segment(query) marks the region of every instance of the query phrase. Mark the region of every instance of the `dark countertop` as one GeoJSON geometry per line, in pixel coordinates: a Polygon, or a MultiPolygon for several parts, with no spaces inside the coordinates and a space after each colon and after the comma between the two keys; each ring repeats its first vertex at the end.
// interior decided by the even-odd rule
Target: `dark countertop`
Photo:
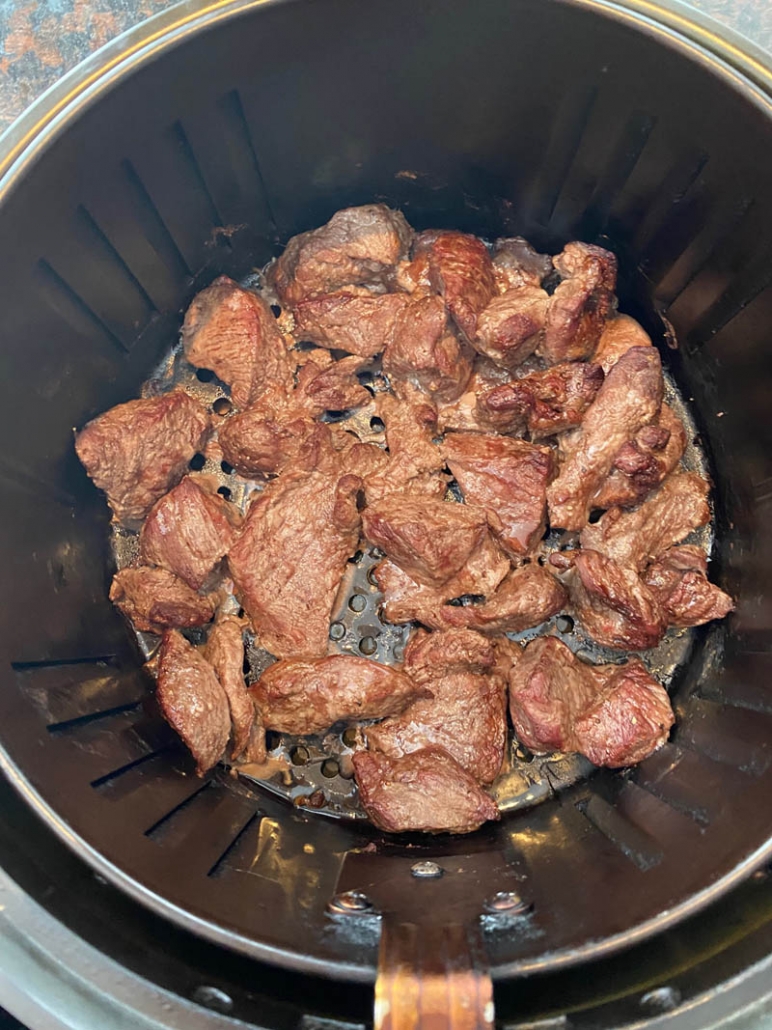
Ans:
{"type": "MultiPolygon", "coordinates": [[[[41,93],[86,56],[120,33],[149,16],[171,6],[170,0],[0,0],[0,132],[4,129],[41,93]]],[[[772,2],[768,0],[693,0],[691,6],[744,34],[760,46],[772,52],[772,2]]]]}

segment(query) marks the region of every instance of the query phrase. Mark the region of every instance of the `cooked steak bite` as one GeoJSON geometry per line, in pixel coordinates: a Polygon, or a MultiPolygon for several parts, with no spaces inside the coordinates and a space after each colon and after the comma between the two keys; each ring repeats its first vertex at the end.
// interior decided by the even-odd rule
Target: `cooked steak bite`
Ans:
{"type": "Polygon", "coordinates": [[[664,744],[675,720],[670,700],[666,691],[651,675],[639,659],[632,659],[623,666],[595,667],[606,671],[600,692],[575,721],[573,729],[573,748],[582,753],[595,765],[616,768],[632,765],[642,761],[664,744]]]}
{"type": "Polygon", "coordinates": [[[228,551],[235,540],[240,519],[237,510],[219,497],[210,493],[199,480],[187,475],[181,482],[155,504],[144,523],[140,535],[140,559],[144,564],[161,566],[177,575],[195,590],[201,589],[213,569],[228,551]]]}
{"type": "Polygon", "coordinates": [[[572,241],[552,262],[563,280],[551,296],[539,352],[550,364],[587,358],[593,355],[605,324],[614,311],[617,265],[615,255],[596,246],[572,241]]]}
{"type": "Polygon", "coordinates": [[[348,558],[357,548],[360,524],[357,497],[363,486],[362,480],[353,475],[335,475],[318,472],[288,472],[264,490],[249,508],[242,533],[229,555],[229,566],[239,598],[251,621],[261,646],[277,657],[320,656],[326,653],[330,615],[348,558]]]}
{"type": "Polygon", "coordinates": [[[392,333],[383,358],[383,370],[388,375],[397,394],[402,395],[402,383],[413,384],[440,402],[450,402],[458,398],[467,384],[472,373],[472,353],[467,344],[461,342],[449,323],[446,307],[441,297],[434,294],[422,294],[411,298],[395,320],[392,333]]]}
{"type": "Polygon", "coordinates": [[[553,269],[552,257],[540,254],[522,237],[496,239],[494,243],[492,257],[495,277],[499,291],[503,294],[510,290],[524,286],[539,287],[553,269]]]}
{"type": "Polygon", "coordinates": [[[640,659],[632,659],[623,665],[585,665],[556,637],[543,637],[528,643],[521,658],[512,665],[509,676],[510,712],[518,740],[536,752],[579,751],[597,765],[619,767],[640,762],[664,743],[674,718],[667,693],[648,672],[640,659]]]}
{"type": "Polygon", "coordinates": [[[488,821],[500,819],[499,812],[494,802],[478,785],[472,775],[465,770],[441,747],[432,746],[395,758],[369,751],[356,752],[353,759],[360,799],[371,821],[385,832],[469,833],[488,821]]]}
{"type": "Polygon", "coordinates": [[[362,518],[363,532],[369,542],[382,549],[391,560],[416,581],[428,586],[439,587],[458,574],[489,530],[485,510],[467,505],[451,504],[431,498],[413,497],[402,494],[393,494],[366,508],[362,518]]]}
{"type": "Polygon", "coordinates": [[[553,452],[547,448],[514,439],[493,435],[456,433],[448,435],[443,447],[448,466],[459,485],[467,505],[474,505],[485,510],[492,528],[505,550],[515,558],[529,554],[542,538],[546,525],[546,488],[553,471],[553,452]]]}
{"type": "Polygon", "coordinates": [[[437,610],[436,621],[447,626],[466,627],[488,634],[516,633],[539,625],[565,608],[568,599],[566,591],[554,575],[537,564],[515,567],[491,595],[480,604],[445,605],[437,610]]]}
{"type": "Polygon", "coordinates": [[[548,294],[538,286],[523,285],[512,289],[492,299],[477,319],[476,335],[471,342],[476,350],[504,368],[513,369],[518,366],[535,351],[540,341],[550,301],[548,294]]]}
{"type": "Polygon", "coordinates": [[[439,588],[429,587],[418,583],[390,560],[383,561],[375,569],[376,582],[384,594],[384,616],[387,621],[397,624],[412,621],[418,621],[431,628],[441,629],[449,626],[444,617],[445,607],[450,600],[469,595],[486,597],[494,591],[510,569],[510,563],[490,534],[486,534],[479,546],[459,573],[439,588]]]}
{"type": "Polygon", "coordinates": [[[341,209],[321,228],[292,237],[268,274],[282,303],[293,306],[308,298],[330,293],[344,286],[377,283],[406,255],[413,233],[402,214],[381,204],[341,209]]]}
{"type": "Polygon", "coordinates": [[[407,296],[401,293],[378,294],[364,288],[348,287],[334,293],[306,299],[295,307],[295,338],[313,342],[321,346],[364,357],[372,357],[382,352],[393,335],[395,323],[409,303],[407,296]]]}
{"type": "Polygon", "coordinates": [[[478,317],[494,297],[497,291],[490,254],[485,246],[477,237],[453,231],[428,231],[417,236],[414,247],[414,263],[425,264],[428,280],[432,289],[442,297],[457,326],[470,342],[475,337],[478,317]]]}
{"type": "Polygon", "coordinates": [[[110,590],[110,599],[132,623],[137,631],[160,634],[167,628],[188,628],[205,624],[213,618],[216,605],[213,596],[202,596],[171,572],[163,568],[132,567],[122,569],[114,576],[110,590]]]}
{"type": "Polygon", "coordinates": [[[212,667],[196,649],[175,629],[164,633],[159,655],[156,696],[165,718],[179,735],[195,759],[198,775],[202,776],[217,764],[223,756],[231,731],[231,718],[227,696],[212,667]]]}
{"type": "Polygon", "coordinates": [[[406,648],[404,670],[414,681],[428,688],[433,696],[415,701],[402,713],[370,727],[365,731],[369,747],[396,758],[431,745],[441,746],[482,784],[493,782],[501,769],[507,738],[505,681],[496,669],[496,652],[491,642],[468,630],[452,630],[436,633],[419,630],[413,634],[406,648]]]}
{"type": "Polygon", "coordinates": [[[573,724],[578,716],[589,704],[597,691],[597,685],[589,667],[579,662],[567,646],[556,637],[548,636],[531,641],[509,671],[509,709],[517,740],[537,753],[573,750],[573,724]]]}
{"type": "Polygon", "coordinates": [[[442,498],[446,492],[447,476],[443,473],[444,459],[438,446],[432,442],[436,432],[437,411],[433,404],[416,389],[404,386],[400,400],[390,394],[379,394],[377,404],[378,414],[384,422],[389,461],[379,469],[374,466],[382,463],[376,458],[371,475],[367,477],[366,490],[368,504],[395,492],[406,492],[442,498]]]}
{"type": "Polygon", "coordinates": [[[654,494],[631,512],[615,507],[606,512],[596,524],[586,526],[581,535],[582,547],[596,550],[619,563],[641,571],[650,562],[674,545],[680,543],[693,530],[708,523],[710,516],[708,501],[709,485],[698,473],[685,472],[669,476],[654,494]]]}
{"type": "Polygon", "coordinates": [[[77,454],[96,486],[106,492],[108,502],[118,520],[129,523],[142,519],[150,509],[184,474],[191,459],[204,444],[211,430],[209,416],[201,404],[186,393],[176,390],[156,397],[130,401],[113,408],[89,422],[77,436],[75,444],[77,454]]]}
{"type": "Polygon", "coordinates": [[[210,631],[205,647],[204,656],[214,670],[227,698],[231,722],[231,757],[234,761],[244,756],[247,761],[259,762],[265,759],[265,734],[255,727],[258,717],[255,705],[247,690],[243,672],[244,658],[243,628],[239,620],[232,616],[224,616],[217,621],[210,631]],[[250,751],[248,756],[243,755],[248,746],[250,751]]]}
{"type": "Polygon", "coordinates": [[[305,363],[298,375],[297,389],[290,399],[290,407],[296,407],[311,416],[318,416],[327,411],[341,411],[358,408],[371,402],[371,395],[359,382],[357,375],[366,361],[358,356],[350,356],[335,362],[324,368],[320,368],[314,361],[305,363]]]}
{"type": "Polygon", "coordinates": [[[274,417],[268,416],[257,407],[235,415],[228,419],[219,432],[219,440],[225,460],[242,476],[250,476],[280,473],[290,468],[310,471],[318,467],[333,448],[330,427],[303,414],[291,411],[274,417]]]}
{"type": "Polygon", "coordinates": [[[272,730],[294,734],[315,734],[326,730],[335,723],[384,718],[401,712],[413,701],[427,694],[427,690],[398,669],[352,655],[332,655],[316,659],[297,658],[278,662],[270,666],[249,690],[259,708],[264,725],[272,730]]]}
{"type": "Polygon", "coordinates": [[[606,374],[610,371],[614,364],[629,350],[634,347],[651,346],[653,342],[640,324],[628,315],[618,314],[605,323],[597,348],[593,356],[593,361],[601,366],[606,374]]]}
{"type": "Polygon", "coordinates": [[[194,366],[211,370],[230,387],[234,406],[245,409],[267,390],[285,392],[292,388],[292,371],[284,341],[276,325],[276,321],[270,309],[263,299],[251,291],[243,289],[226,276],[221,276],[196,296],[187,311],[182,329],[182,337],[186,359],[194,366]]]}
{"type": "MultiPolygon", "coordinates": [[[[478,353],[475,359],[472,374],[461,396],[451,404],[441,404],[438,408],[437,424],[441,431],[489,431],[497,428],[494,420],[488,418],[488,413],[480,406],[479,399],[489,391],[511,381],[512,374],[478,353]]],[[[522,430],[526,424],[524,420],[513,431],[522,430]]]]}
{"type": "Polygon", "coordinates": [[[664,610],[669,624],[680,627],[697,626],[716,619],[722,619],[735,608],[731,597],[707,579],[707,559],[701,548],[689,545],[669,549],[645,571],[643,580],[658,599],[664,610]]]}
{"type": "Polygon", "coordinates": [[[616,457],[610,474],[599,488],[592,500],[592,507],[606,509],[612,507],[630,507],[641,501],[673,471],[680,461],[685,449],[687,440],[686,428],[681,420],[667,404],[663,403],[658,418],[651,424],[640,430],[633,440],[623,445],[616,457]]]}
{"type": "Polygon", "coordinates": [[[519,432],[526,427],[534,440],[566,431],[579,425],[586,411],[595,398],[604,380],[603,372],[597,364],[570,362],[553,366],[543,371],[535,371],[508,383],[500,384],[480,394],[478,402],[480,417],[499,432],[506,433],[519,432]]]}
{"type": "Polygon", "coordinates": [[[584,416],[567,457],[547,492],[550,522],[553,527],[574,531],[580,530],[586,525],[593,496],[607,476],[621,447],[635,436],[642,427],[652,422],[658,416],[662,399],[663,383],[660,358],[656,349],[643,347],[630,349],[613,367],[584,416]]]}
{"type": "Polygon", "coordinates": [[[597,642],[608,647],[624,650],[642,650],[656,647],[664,634],[667,624],[665,613],[657,597],[641,580],[634,569],[619,564],[596,551],[584,549],[573,555],[573,567],[564,580],[568,588],[572,607],[584,630],[597,642]]]}

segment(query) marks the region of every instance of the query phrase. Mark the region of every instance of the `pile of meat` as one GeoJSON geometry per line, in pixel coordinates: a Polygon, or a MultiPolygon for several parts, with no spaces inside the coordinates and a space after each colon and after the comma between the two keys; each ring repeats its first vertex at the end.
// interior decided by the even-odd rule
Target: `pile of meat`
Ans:
{"type": "Polygon", "coordinates": [[[220,761],[260,763],[265,757],[265,731],[315,735],[338,723],[361,726],[361,746],[352,760],[361,801],[372,822],[386,831],[469,832],[499,814],[486,788],[498,777],[507,752],[508,714],[518,742],[535,753],[580,752],[597,765],[626,766],[644,759],[665,741],[674,718],[667,693],[638,656],[604,665],[585,665],[556,635],[540,635],[523,647],[510,637],[566,611],[592,640],[621,652],[654,649],[669,627],[691,627],[728,614],[732,600],[707,579],[705,551],[684,541],[710,518],[707,481],[681,467],[686,428],[664,400],[660,355],[638,323],[616,312],[616,258],[596,246],[570,242],[555,259],[537,253],[521,238],[499,239],[492,245],[455,231],[414,232],[400,213],[375,205],[339,211],[324,227],[295,237],[264,275],[283,327],[263,297],[222,276],[195,298],[186,314],[181,338],[187,363],[213,372],[230,391],[232,412],[216,417],[182,389],[124,403],[93,420],[76,437],[77,454],[123,526],[139,531],[139,560],[115,574],[110,596],[138,630],[161,635],[156,671],[158,701],[204,773],[220,761]],[[399,668],[333,650],[328,631],[347,562],[363,546],[384,554],[375,571],[386,621],[414,625],[399,668]],[[189,472],[190,459],[203,452],[224,461],[256,488],[245,513],[220,495],[205,475],[189,472]],[[342,416],[370,405],[385,428],[385,447],[359,438],[342,416]],[[248,689],[244,675],[244,633],[277,659],[248,689]],[[194,646],[183,631],[208,625],[205,645],[194,646]],[[390,389],[373,393],[372,369],[384,374],[390,389]],[[559,549],[544,546],[547,529],[563,531],[559,549]]]}

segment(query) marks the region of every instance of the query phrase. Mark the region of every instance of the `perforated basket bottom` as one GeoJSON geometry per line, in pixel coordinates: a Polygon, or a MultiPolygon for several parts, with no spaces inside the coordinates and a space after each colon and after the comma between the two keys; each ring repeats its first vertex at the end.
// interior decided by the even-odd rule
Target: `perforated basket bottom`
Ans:
{"type": "MultiPolygon", "coordinates": [[[[301,737],[268,732],[269,756],[265,765],[241,765],[233,770],[265,790],[317,813],[337,818],[365,819],[353,777],[352,755],[360,737],[357,730],[340,726],[322,735],[301,737]]],[[[352,554],[345,572],[330,624],[328,652],[364,656],[387,665],[399,663],[413,625],[395,626],[382,618],[382,597],[371,572],[384,555],[373,548],[352,554]]],[[[501,773],[489,790],[503,813],[537,805],[592,773],[594,766],[580,754],[533,755],[511,736],[501,773]]],[[[223,423],[231,414],[228,388],[209,371],[196,369],[184,359],[180,343],[175,343],[143,387],[143,396],[180,388],[198,397],[223,423]]],[[[622,662],[628,656],[596,644],[569,618],[559,615],[536,627],[510,637],[523,641],[548,633],[559,636],[581,659],[591,663],[622,662]]],[[[216,481],[221,495],[245,512],[254,493],[262,490],[268,481],[244,479],[215,457],[198,455],[191,461],[191,474],[216,481]]],[[[678,668],[689,659],[695,630],[670,629],[657,649],[637,653],[649,669],[667,688],[671,686],[678,668]]],[[[707,476],[707,465],[688,406],[670,377],[665,376],[665,399],[687,426],[688,442],[682,465],[707,476]]],[[[326,420],[343,423],[362,440],[385,446],[385,435],[374,402],[354,412],[327,413],[326,420]]],[[[111,544],[118,569],[131,564],[138,556],[138,533],[114,525],[111,544]]],[[[245,661],[246,682],[253,683],[275,659],[248,634],[245,661]]],[[[390,389],[377,358],[359,376],[373,394],[390,389]]],[[[558,532],[545,536],[538,560],[544,562],[550,552],[566,546],[570,535],[558,532]]],[[[710,553],[714,536],[711,523],[690,536],[688,542],[701,545],[710,553]]],[[[141,650],[150,660],[160,640],[152,634],[136,633],[141,650]]],[[[242,285],[261,292],[260,274],[246,279],[242,285]]],[[[281,330],[292,330],[291,316],[281,312],[278,317],[281,330]]],[[[186,632],[194,644],[204,641],[206,629],[186,632]]],[[[226,605],[238,612],[240,603],[232,595],[226,605]]],[[[449,488],[447,500],[453,504],[459,499],[449,488]]],[[[264,291],[265,300],[275,304],[275,297],[264,291]]]]}

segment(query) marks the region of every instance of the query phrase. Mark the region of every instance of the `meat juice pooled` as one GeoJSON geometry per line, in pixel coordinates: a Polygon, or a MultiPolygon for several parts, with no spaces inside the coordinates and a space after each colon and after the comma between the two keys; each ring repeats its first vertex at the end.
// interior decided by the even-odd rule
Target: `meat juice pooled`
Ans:
{"type": "Polygon", "coordinates": [[[240,285],[222,276],[193,298],[176,345],[136,399],[95,418],[76,437],[77,454],[112,508],[117,572],[109,594],[134,626],[154,673],[161,710],[191,752],[200,776],[222,763],[298,803],[329,814],[368,818],[384,832],[469,832],[507,810],[537,802],[600,765],[616,768],[638,763],[663,744],[675,719],[665,687],[689,651],[691,627],[728,615],[734,604],[707,576],[711,534],[707,476],[685,405],[663,371],[659,354],[640,324],[616,310],[616,258],[598,246],[573,241],[552,258],[517,237],[487,242],[447,229],[415,233],[401,213],[378,204],[341,210],[322,227],[293,238],[276,261],[240,285]]]}

